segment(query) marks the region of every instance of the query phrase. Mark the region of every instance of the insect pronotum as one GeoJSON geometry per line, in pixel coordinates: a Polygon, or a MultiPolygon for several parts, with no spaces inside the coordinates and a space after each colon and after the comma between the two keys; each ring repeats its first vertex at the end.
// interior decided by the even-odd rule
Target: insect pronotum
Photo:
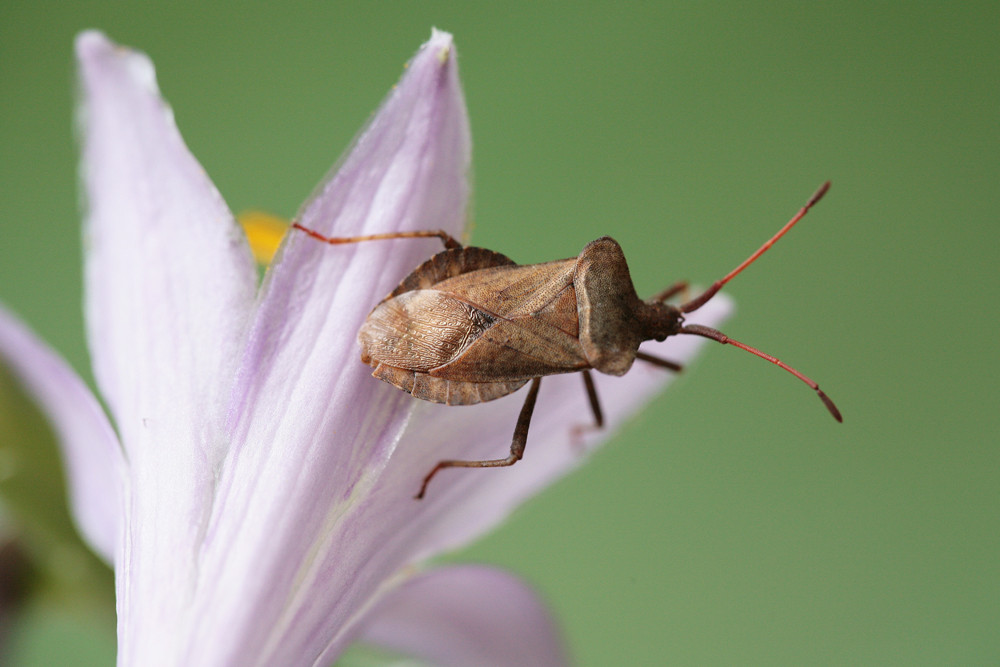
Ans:
{"type": "Polygon", "coordinates": [[[748,258],[698,296],[675,306],[665,301],[687,292],[688,282],[678,282],[643,302],[636,294],[620,244],[606,236],[589,243],[578,257],[531,265],[518,265],[501,253],[461,244],[445,231],[415,231],[332,238],[295,223],[293,227],[324,243],[341,244],[380,240],[438,237],[446,248],[419,266],[373,309],[358,333],[362,361],[375,368],[372,375],[424,400],[451,405],[469,405],[497,399],[531,383],[515,427],[508,457],[489,460],[441,460],[426,474],[416,498],[423,498],[430,480],[445,467],[507,467],[521,460],[542,376],[580,371],[597,428],[603,426],[603,417],[590,370],[618,376],[625,374],[636,359],[674,371],[682,370],[679,364],[638,351],[640,342],[682,334],[697,335],[740,348],[786,370],[814,390],[837,421],[843,421],[839,410],[813,380],[776,358],[707,326],[685,323],[685,315],[697,310],[791,229],[828,190],[831,183],[824,183],[792,219],[748,258]]]}

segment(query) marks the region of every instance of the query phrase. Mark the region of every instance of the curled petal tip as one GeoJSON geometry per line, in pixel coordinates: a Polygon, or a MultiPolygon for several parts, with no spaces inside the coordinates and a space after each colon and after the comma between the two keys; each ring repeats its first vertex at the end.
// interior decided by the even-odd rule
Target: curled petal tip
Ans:
{"type": "Polygon", "coordinates": [[[82,60],[99,52],[104,51],[110,48],[110,43],[106,36],[98,30],[94,29],[89,29],[77,34],[75,41],[75,50],[77,57],[82,60]]]}
{"type": "Polygon", "coordinates": [[[432,27],[432,33],[428,44],[439,44],[447,46],[451,45],[453,42],[453,35],[449,32],[441,30],[435,27],[432,27]]]}
{"type": "Polygon", "coordinates": [[[454,47],[454,42],[452,34],[432,27],[432,34],[430,39],[424,46],[425,49],[430,49],[436,56],[441,65],[447,64],[451,58],[454,47]]]}
{"type": "Polygon", "coordinates": [[[117,67],[123,67],[132,80],[142,85],[145,89],[158,95],[154,66],[151,61],[145,54],[116,44],[110,40],[100,31],[91,29],[78,34],[75,41],[75,52],[84,76],[97,72],[112,72],[117,67]]]}

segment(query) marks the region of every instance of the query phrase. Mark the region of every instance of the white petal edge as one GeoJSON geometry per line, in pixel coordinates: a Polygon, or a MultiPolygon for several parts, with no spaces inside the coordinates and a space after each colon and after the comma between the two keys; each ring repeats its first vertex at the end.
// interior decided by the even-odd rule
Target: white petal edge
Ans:
{"type": "MultiPolygon", "coordinates": [[[[362,626],[360,640],[419,658],[444,667],[490,666],[495,667],[559,667],[568,663],[561,635],[546,607],[533,590],[514,575],[488,567],[470,565],[439,568],[418,574],[387,595],[375,608],[362,626]]],[[[325,664],[322,657],[316,664],[325,664]]]]}
{"type": "Polygon", "coordinates": [[[122,486],[125,480],[124,461],[118,440],[103,410],[88,387],[67,363],[6,309],[0,306],[0,358],[21,382],[51,423],[62,451],[65,463],[70,509],[78,528],[88,545],[107,562],[112,562],[119,542],[122,518],[122,486]]]}

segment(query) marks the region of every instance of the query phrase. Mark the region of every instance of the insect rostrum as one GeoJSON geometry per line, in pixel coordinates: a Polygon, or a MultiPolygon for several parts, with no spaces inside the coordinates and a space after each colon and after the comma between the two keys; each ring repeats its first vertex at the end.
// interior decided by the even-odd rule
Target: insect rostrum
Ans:
{"type": "Polygon", "coordinates": [[[799,221],[830,187],[827,182],[787,224],[744,262],[697,297],[675,306],[665,301],[687,291],[687,282],[679,282],[647,300],[638,298],[620,245],[608,236],[588,243],[576,258],[520,266],[499,252],[463,245],[443,231],[406,232],[337,238],[330,238],[295,223],[296,228],[321,241],[334,244],[402,238],[440,237],[446,248],[419,266],[373,309],[358,334],[363,361],[374,368],[373,375],[423,400],[450,405],[470,405],[503,397],[532,382],[516,425],[508,457],[481,461],[442,460],[427,474],[416,498],[422,498],[432,477],[444,467],[494,467],[514,465],[523,455],[530,421],[542,376],[581,371],[597,426],[602,423],[599,401],[589,374],[592,369],[611,375],[625,375],[637,358],[676,371],[679,365],[637,351],[642,341],[680,334],[699,335],[746,350],[789,371],[816,391],[834,417],[841,422],[839,410],[812,380],[777,359],[708,327],[684,324],[685,315],[698,309],[799,221]]]}

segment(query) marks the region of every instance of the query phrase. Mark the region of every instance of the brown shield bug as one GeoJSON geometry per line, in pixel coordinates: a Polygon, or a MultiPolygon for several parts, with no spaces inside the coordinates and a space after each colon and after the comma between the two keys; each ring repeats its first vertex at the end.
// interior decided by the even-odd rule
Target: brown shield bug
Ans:
{"type": "Polygon", "coordinates": [[[785,369],[812,388],[838,422],[843,420],[838,409],[814,381],[776,358],[706,326],[684,323],[686,314],[696,311],[793,227],[830,188],[827,181],[797,214],[746,260],[698,296],[675,306],[665,301],[687,291],[688,282],[679,282],[643,302],[636,294],[622,249],[610,236],[591,241],[576,258],[520,266],[500,253],[461,244],[444,231],[419,231],[331,238],[295,223],[293,227],[318,240],[332,244],[406,238],[440,237],[446,248],[418,267],[372,310],[358,334],[363,361],[375,368],[373,375],[418,398],[448,405],[469,405],[497,399],[532,382],[515,427],[509,457],[476,461],[440,460],[425,477],[416,499],[422,498],[432,477],[444,467],[507,467],[521,460],[542,376],[580,371],[598,429],[604,422],[590,369],[617,376],[627,373],[636,358],[678,372],[679,364],[638,351],[641,342],[681,334],[697,335],[740,348],[785,369]]]}

